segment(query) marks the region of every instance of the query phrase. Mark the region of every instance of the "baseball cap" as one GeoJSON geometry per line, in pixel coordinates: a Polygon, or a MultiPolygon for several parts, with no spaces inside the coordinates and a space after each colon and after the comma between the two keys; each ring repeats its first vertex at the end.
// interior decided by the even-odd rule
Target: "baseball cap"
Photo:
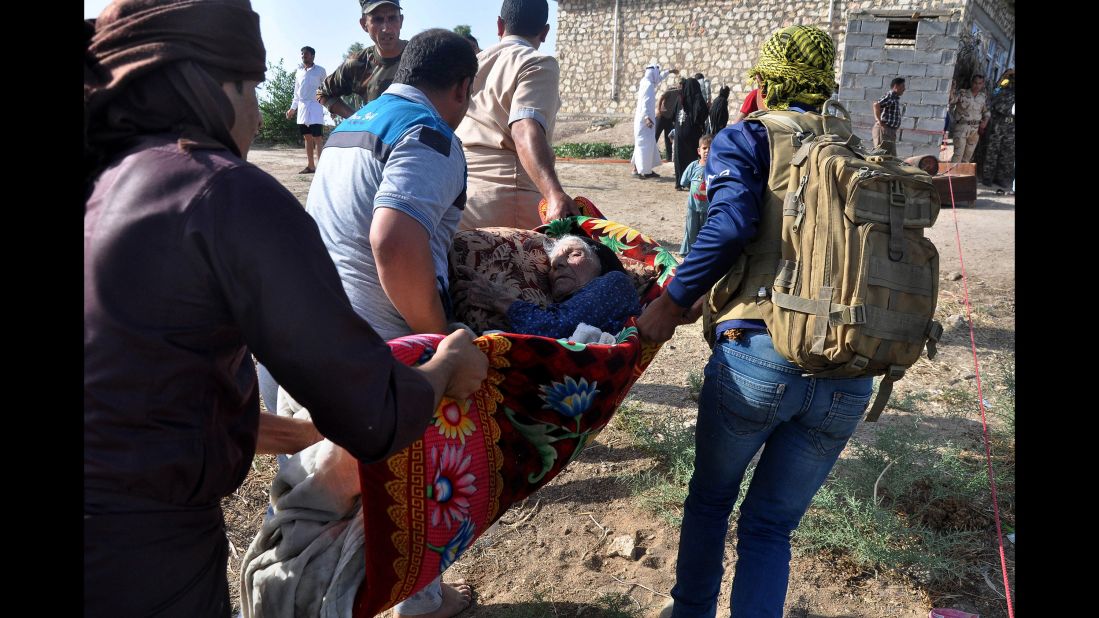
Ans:
{"type": "Polygon", "coordinates": [[[385,0],[379,1],[363,0],[359,0],[362,7],[362,14],[369,14],[377,8],[387,4],[392,5],[399,9],[401,8],[398,0],[385,0]]]}

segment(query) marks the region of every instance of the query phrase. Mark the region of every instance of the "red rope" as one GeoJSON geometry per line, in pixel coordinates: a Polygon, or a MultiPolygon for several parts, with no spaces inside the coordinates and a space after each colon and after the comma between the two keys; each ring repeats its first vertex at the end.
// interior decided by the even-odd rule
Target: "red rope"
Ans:
{"type": "Polygon", "coordinates": [[[948,173],[947,177],[955,228],[956,240],[961,268],[966,315],[969,325],[969,329],[978,396],[978,401],[982,419],[984,443],[986,451],[986,459],[996,526],[998,545],[1008,613],[1009,618],[1014,618],[1013,607],[1008,576],[996,487],[991,459],[991,452],[978,358],[976,350],[974,333],[968,291],[967,279],[957,219],[957,215],[951,178],[948,173]]]}

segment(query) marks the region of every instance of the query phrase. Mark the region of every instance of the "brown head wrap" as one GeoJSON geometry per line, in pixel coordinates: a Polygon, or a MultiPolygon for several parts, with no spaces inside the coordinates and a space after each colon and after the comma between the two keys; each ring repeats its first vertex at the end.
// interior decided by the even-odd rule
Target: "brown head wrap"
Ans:
{"type": "Polygon", "coordinates": [[[234,120],[233,107],[221,88],[221,81],[263,81],[265,69],[265,51],[260,34],[259,15],[252,11],[248,0],[117,0],[104,9],[97,19],[85,21],[86,43],[84,81],[86,171],[93,172],[114,151],[124,147],[130,136],[174,130],[180,134],[180,148],[223,146],[240,155],[230,133],[234,120]]]}

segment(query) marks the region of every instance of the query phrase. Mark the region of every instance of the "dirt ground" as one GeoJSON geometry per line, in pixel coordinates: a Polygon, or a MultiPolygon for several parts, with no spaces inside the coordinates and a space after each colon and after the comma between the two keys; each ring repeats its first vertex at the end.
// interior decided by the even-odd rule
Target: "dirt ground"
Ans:
{"type": "MultiPolygon", "coordinates": [[[[626,434],[611,424],[579,459],[543,489],[505,515],[498,532],[481,538],[447,573],[447,582],[463,576],[475,589],[475,604],[463,617],[624,616],[608,608],[608,598],[617,598],[622,610],[644,617],[656,616],[673,584],[679,530],[638,505],[621,479],[631,473],[652,469],[655,461],[629,445],[626,434]],[[637,560],[605,555],[611,538],[636,533],[642,551],[637,560]]],[[[967,284],[974,317],[978,360],[983,365],[1014,354],[1015,196],[998,196],[982,189],[974,206],[954,211],[945,204],[936,224],[928,233],[941,253],[940,322],[964,312],[962,297],[967,284]],[[965,279],[953,279],[963,270],[959,257],[959,243],[964,253],[965,279]]],[[[931,607],[957,607],[989,616],[1006,615],[987,588],[987,598],[933,598],[925,591],[895,579],[848,572],[849,568],[819,556],[794,556],[785,615],[799,617],[925,617],[931,607]]],[[[609,218],[647,233],[677,252],[683,229],[685,194],[673,191],[671,162],[657,167],[660,179],[633,180],[628,164],[558,162],[557,170],[567,193],[589,197],[609,218]]],[[[680,327],[633,389],[629,399],[640,413],[670,415],[692,424],[697,409],[687,384],[690,371],[700,373],[709,353],[698,324],[680,327]]],[[[272,457],[259,457],[244,487],[224,503],[235,553],[230,565],[230,580],[234,586],[240,559],[259,526],[274,465],[272,457]]],[[[898,391],[939,388],[972,379],[974,371],[968,328],[948,328],[935,360],[922,359],[897,386],[898,391]]],[[[295,174],[305,163],[302,149],[256,148],[248,159],[280,180],[304,203],[312,176],[295,174]]],[[[557,143],[584,141],[631,142],[629,123],[586,134],[587,122],[560,122],[557,143]]],[[[943,425],[940,430],[953,435],[980,435],[980,418],[975,414],[943,425]]],[[[853,439],[864,440],[881,427],[906,421],[907,413],[888,409],[876,426],[863,424],[853,439]]],[[[734,538],[730,533],[720,607],[728,608],[734,538]]]]}

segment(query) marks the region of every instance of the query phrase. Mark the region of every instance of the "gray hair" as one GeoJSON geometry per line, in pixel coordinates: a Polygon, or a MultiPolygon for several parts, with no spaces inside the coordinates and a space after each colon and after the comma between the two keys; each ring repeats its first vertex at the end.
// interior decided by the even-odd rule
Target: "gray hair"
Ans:
{"type": "Polygon", "coordinates": [[[572,234],[566,234],[554,240],[547,242],[545,246],[547,255],[551,262],[556,255],[562,250],[568,241],[576,241],[581,247],[585,255],[586,259],[594,261],[598,263],[599,259],[594,250],[582,237],[572,234]]]}

